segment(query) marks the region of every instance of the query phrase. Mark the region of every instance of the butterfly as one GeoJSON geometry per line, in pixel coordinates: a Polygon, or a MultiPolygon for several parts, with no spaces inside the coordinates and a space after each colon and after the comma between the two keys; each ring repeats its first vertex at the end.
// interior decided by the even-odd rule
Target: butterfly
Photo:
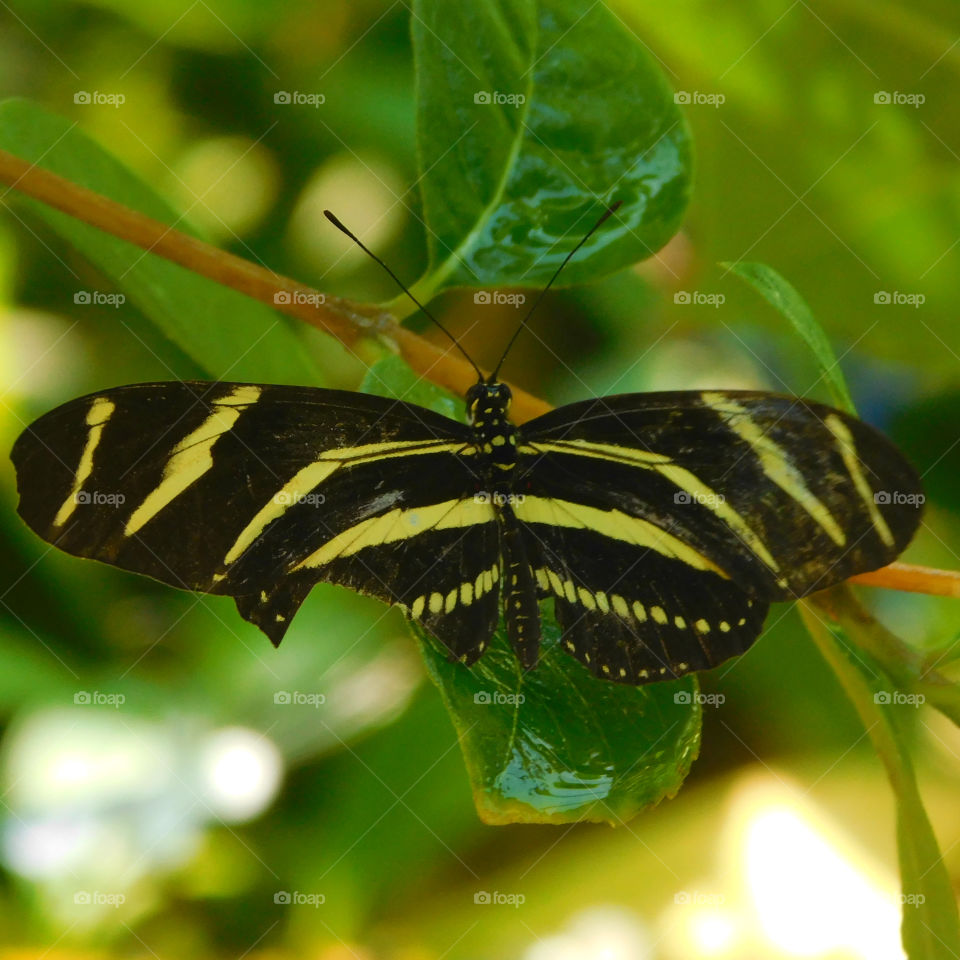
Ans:
{"type": "Polygon", "coordinates": [[[241,615],[279,645],[302,602],[317,581],[336,583],[397,606],[467,667],[484,654],[502,617],[509,642],[524,670],[536,667],[541,645],[541,602],[550,599],[561,631],[560,647],[600,678],[632,685],[664,680],[710,668],[746,650],[761,633],[770,602],[801,597],[891,562],[908,544],[920,521],[920,479],[889,439],[856,418],[818,402],[764,392],[712,390],[623,394],[571,403],[518,426],[510,421],[511,389],[497,377],[506,351],[493,374],[479,377],[466,394],[466,424],[408,402],[348,391],[250,383],[166,382],[120,386],[69,402],[42,416],[21,434],[13,449],[22,518],[40,537],[68,553],[102,561],[187,590],[233,597],[241,615]]]}

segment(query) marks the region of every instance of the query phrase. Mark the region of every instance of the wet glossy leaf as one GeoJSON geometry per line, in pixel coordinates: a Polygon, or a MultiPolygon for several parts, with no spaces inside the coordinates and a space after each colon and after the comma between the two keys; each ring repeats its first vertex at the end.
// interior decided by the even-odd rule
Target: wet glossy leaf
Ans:
{"type": "Polygon", "coordinates": [[[604,821],[617,824],[678,791],[699,749],[701,709],[696,701],[697,683],[693,675],[673,682],[634,687],[599,680],[559,648],[559,628],[551,616],[545,616],[541,662],[535,670],[523,675],[501,629],[483,658],[470,669],[449,661],[430,639],[420,639],[432,678],[439,688],[459,734],[479,816],[487,823],[604,821]]]}
{"type": "Polygon", "coordinates": [[[564,284],[580,283],[652,255],[675,233],[685,209],[690,185],[690,146],[687,127],[662,72],[644,46],[603,4],[584,0],[504,0],[490,3],[450,3],[439,0],[420,0],[414,5],[413,32],[417,72],[418,130],[425,218],[431,269],[417,287],[424,296],[451,285],[542,285],[611,201],[623,200],[623,207],[594,235],[563,273],[564,284]]]}

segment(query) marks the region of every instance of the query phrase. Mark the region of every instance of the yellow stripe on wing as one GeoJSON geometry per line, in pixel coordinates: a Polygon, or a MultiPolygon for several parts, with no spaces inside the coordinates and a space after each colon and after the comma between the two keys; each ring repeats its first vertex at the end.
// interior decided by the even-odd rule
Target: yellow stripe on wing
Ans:
{"type": "Polygon", "coordinates": [[[130,536],[134,534],[209,470],[213,467],[212,449],[221,436],[231,430],[243,412],[258,400],[262,389],[254,385],[242,385],[234,388],[228,396],[212,401],[213,411],[201,425],[181,440],[174,448],[164,468],[162,479],[130,516],[125,526],[124,535],[130,536]]]}
{"type": "Polygon", "coordinates": [[[711,560],[683,541],[650,522],[615,509],[606,510],[566,500],[527,495],[523,500],[513,504],[513,510],[518,519],[526,523],[538,523],[556,527],[588,530],[611,539],[651,549],[670,559],[676,559],[698,570],[711,571],[727,579],[729,575],[711,560]]]}
{"type": "Polygon", "coordinates": [[[537,442],[535,446],[521,447],[521,453],[553,452],[590,457],[655,471],[689,495],[690,500],[710,510],[730,527],[756,556],[773,572],[779,572],[780,568],[772,554],[758,534],[751,528],[741,515],[728,504],[724,496],[718,494],[692,472],[675,464],[669,456],[626,446],[575,439],[543,442],[537,442]]]}
{"type": "Polygon", "coordinates": [[[96,397],[92,402],[85,419],[86,425],[90,428],[77,470],[75,474],[71,491],[59,509],[53,521],[54,526],[62,526],[74,511],[78,503],[78,495],[93,469],[94,454],[100,442],[104,428],[115,410],[115,404],[105,397],[96,397]]]}
{"type": "Polygon", "coordinates": [[[467,527],[495,521],[494,507],[489,501],[483,502],[471,498],[444,502],[416,508],[396,508],[353,525],[330,539],[317,550],[292,568],[290,572],[322,566],[337,558],[352,555],[365,548],[410,539],[428,531],[467,527]]]}
{"type": "Polygon", "coordinates": [[[848,427],[838,416],[831,414],[823,422],[837,440],[837,444],[846,468],[858,493],[867,507],[871,521],[879,536],[887,546],[893,546],[895,539],[876,502],[875,495],[862,470],[861,463],[857,454],[855,442],[848,427]]]}
{"type": "Polygon", "coordinates": [[[704,392],[701,397],[705,405],[721,415],[725,424],[751,447],[758,460],[765,475],[798,503],[804,509],[838,546],[845,546],[847,538],[844,531],[827,508],[810,490],[802,473],[795,467],[787,453],[751,419],[748,409],[722,393],[704,392]]]}
{"type": "Polygon", "coordinates": [[[301,502],[339,468],[395,457],[446,452],[455,453],[463,452],[464,444],[460,441],[454,442],[430,440],[396,441],[332,449],[321,452],[317,460],[302,468],[273,495],[241,532],[224,557],[224,565],[232,564],[259,537],[269,524],[280,517],[292,506],[301,502]]]}

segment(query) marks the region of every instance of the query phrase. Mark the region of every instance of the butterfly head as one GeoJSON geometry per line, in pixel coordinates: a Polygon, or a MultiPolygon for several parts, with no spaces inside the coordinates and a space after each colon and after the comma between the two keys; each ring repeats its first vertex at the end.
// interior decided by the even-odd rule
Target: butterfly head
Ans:
{"type": "Polygon", "coordinates": [[[479,381],[470,388],[466,396],[466,406],[469,423],[477,427],[494,426],[507,421],[512,395],[508,386],[500,382],[479,381]]]}

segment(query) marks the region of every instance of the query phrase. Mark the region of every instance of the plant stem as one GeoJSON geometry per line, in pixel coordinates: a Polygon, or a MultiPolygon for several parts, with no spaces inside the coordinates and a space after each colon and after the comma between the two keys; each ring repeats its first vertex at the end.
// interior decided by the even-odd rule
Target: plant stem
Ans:
{"type": "Polygon", "coordinates": [[[960,571],[944,570],[916,565],[895,562],[878,570],[853,576],[849,581],[855,584],[942,596],[960,598],[960,571]]]}
{"type": "MultiPolygon", "coordinates": [[[[348,347],[364,337],[375,337],[399,354],[415,372],[441,386],[462,395],[477,380],[474,371],[465,361],[399,325],[391,314],[376,305],[361,303],[319,292],[310,287],[224,251],[71,182],[6,151],[0,150],[0,181],[14,189],[138,247],[257,300],[328,333],[348,347]]],[[[513,411],[520,422],[548,411],[549,405],[513,385],[513,411]]]]}
{"type": "Polygon", "coordinates": [[[900,689],[913,693],[922,693],[926,701],[960,726],[960,687],[930,667],[924,654],[912,648],[880,623],[862,606],[854,592],[843,584],[815,595],[818,607],[842,626],[845,632],[858,648],[865,651],[879,664],[900,689]]]}

